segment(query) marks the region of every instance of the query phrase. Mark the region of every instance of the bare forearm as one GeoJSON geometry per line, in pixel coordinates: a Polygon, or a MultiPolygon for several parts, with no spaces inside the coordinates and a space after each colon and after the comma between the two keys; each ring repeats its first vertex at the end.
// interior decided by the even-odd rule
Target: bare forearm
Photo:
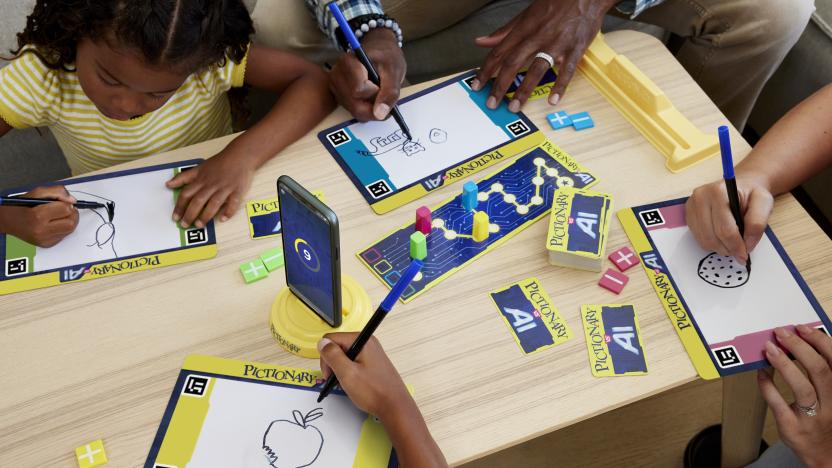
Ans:
{"type": "Polygon", "coordinates": [[[228,149],[238,154],[246,155],[257,169],[286,147],[306,134],[325,117],[336,106],[328,89],[325,73],[316,70],[316,72],[298,78],[284,89],[279,100],[263,119],[230,143],[228,149]]]}
{"type": "Polygon", "coordinates": [[[826,166],[832,164],[832,85],[828,85],[805,100],[780,119],[764,136],[745,160],[737,166],[737,176],[756,178],[766,185],[771,193],[776,195],[792,189],[826,166]]]}
{"type": "Polygon", "coordinates": [[[402,405],[400,409],[389,416],[381,419],[396,451],[400,463],[404,468],[419,467],[447,467],[447,463],[441,451],[431,435],[417,406],[412,400],[402,405]]]}

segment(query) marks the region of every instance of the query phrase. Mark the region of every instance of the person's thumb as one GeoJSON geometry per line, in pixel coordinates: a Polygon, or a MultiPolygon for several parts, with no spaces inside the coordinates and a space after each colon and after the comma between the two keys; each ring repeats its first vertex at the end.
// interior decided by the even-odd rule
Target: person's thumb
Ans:
{"type": "Polygon", "coordinates": [[[373,108],[374,117],[379,120],[383,120],[387,118],[391,110],[395,105],[398,100],[400,91],[400,85],[395,79],[383,79],[373,108]]]}
{"type": "Polygon", "coordinates": [[[744,224],[745,230],[744,235],[744,239],[748,253],[752,251],[760,241],[768,224],[768,220],[771,214],[773,207],[773,198],[771,194],[763,190],[755,190],[750,193],[744,217],[744,224]]]}
{"type": "Polygon", "coordinates": [[[324,337],[319,342],[317,346],[321,359],[321,369],[324,377],[328,378],[330,369],[337,376],[342,375],[347,372],[350,368],[356,364],[347,357],[344,351],[339,345],[328,338],[324,337]]]}

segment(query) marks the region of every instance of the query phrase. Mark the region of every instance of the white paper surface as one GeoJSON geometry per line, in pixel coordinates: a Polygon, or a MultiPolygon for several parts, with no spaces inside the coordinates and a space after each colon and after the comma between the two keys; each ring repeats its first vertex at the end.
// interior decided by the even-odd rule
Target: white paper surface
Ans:
{"type": "Polygon", "coordinates": [[[466,89],[456,83],[398,106],[412,133],[414,145],[408,145],[402,150],[405,140],[398,125],[392,117],[386,120],[355,124],[348,128],[375,156],[366,156],[375,157],[389,175],[391,182],[397,187],[403,187],[436,173],[458,162],[509,141],[508,135],[491,121],[487,116],[470,98],[466,89]]]}
{"type": "Polygon", "coordinates": [[[79,210],[79,225],[73,233],[51,248],[37,248],[34,260],[34,271],[37,272],[80,264],[104,261],[180,247],[181,243],[179,229],[171,218],[174,206],[173,191],[165,187],[165,183],[173,176],[173,170],[161,170],[120,177],[67,185],[67,190],[79,200],[94,201],[102,203],[111,200],[116,203],[115,216],[111,226],[105,209],[91,210],[85,209],[79,210]]]}
{"type": "Polygon", "coordinates": [[[687,305],[689,310],[693,312],[697,323],[708,344],[727,341],[738,336],[782,326],[818,321],[817,314],[768,237],[764,236],[751,255],[752,269],[746,284],[733,288],[722,288],[714,286],[700,278],[698,272],[699,262],[710,253],[699,246],[686,226],[680,228],[651,230],[650,235],[687,305]]]}
{"type": "Polygon", "coordinates": [[[362,425],[367,416],[353,405],[346,396],[331,393],[322,403],[316,403],[317,392],[267,385],[253,384],[234,380],[216,379],[210,398],[210,407],[188,468],[223,468],[234,467],[257,468],[293,468],[304,466],[335,468],[351,468],[356,454],[362,425]],[[295,409],[305,415],[316,408],[322,408],[323,416],[308,423],[306,430],[295,423],[292,413],[295,409]],[[268,428],[271,433],[266,442],[278,459],[270,466],[263,448],[264,436],[268,428]]]}

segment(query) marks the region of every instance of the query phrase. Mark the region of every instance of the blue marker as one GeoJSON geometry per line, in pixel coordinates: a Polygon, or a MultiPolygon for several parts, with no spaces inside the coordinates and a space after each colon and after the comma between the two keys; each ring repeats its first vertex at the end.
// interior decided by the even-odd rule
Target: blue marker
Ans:
{"type": "MultiPolygon", "coordinates": [[[[367,70],[370,81],[380,87],[380,78],[371,61],[362,48],[358,39],[355,35],[347,20],[335,1],[331,1],[328,5],[329,8],[351,48],[358,59],[367,70]]],[[[405,122],[397,106],[394,105],[390,112],[408,140],[412,140],[412,136],[409,128],[405,122]]]]}
{"type": "MultiPolygon", "coordinates": [[[[728,127],[723,125],[718,128],[718,132],[721,154],[723,170],[723,177],[725,181],[729,202],[729,206],[736,223],[741,237],[744,237],[744,222],[742,216],[738,191],[735,178],[733,161],[728,127]]],[[[749,274],[751,269],[751,259],[749,254],[746,265],[749,274]]]]}
{"type": "MultiPolygon", "coordinates": [[[[413,260],[385,298],[367,324],[353,343],[348,350],[346,354],[349,359],[354,361],[383,319],[392,309],[405,290],[422,268],[423,262],[419,260],[413,260]]],[[[325,383],[316,402],[320,403],[332,390],[338,382],[337,378],[333,372],[325,383]]]]}

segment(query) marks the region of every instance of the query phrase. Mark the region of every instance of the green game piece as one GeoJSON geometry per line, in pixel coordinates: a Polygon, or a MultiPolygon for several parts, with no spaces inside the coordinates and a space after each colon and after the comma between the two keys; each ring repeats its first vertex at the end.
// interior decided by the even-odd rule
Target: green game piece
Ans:
{"type": "Polygon", "coordinates": [[[260,258],[267,269],[270,272],[282,267],[284,264],[284,256],[282,248],[274,248],[261,254],[260,258]]]}
{"type": "Polygon", "coordinates": [[[427,248],[426,237],[421,231],[417,231],[412,233],[410,237],[410,258],[418,260],[424,260],[427,256],[427,248]]]}
{"type": "Polygon", "coordinates": [[[240,270],[246,284],[249,284],[267,277],[268,275],[268,270],[261,259],[258,258],[254,260],[241,265],[240,270]]]}

